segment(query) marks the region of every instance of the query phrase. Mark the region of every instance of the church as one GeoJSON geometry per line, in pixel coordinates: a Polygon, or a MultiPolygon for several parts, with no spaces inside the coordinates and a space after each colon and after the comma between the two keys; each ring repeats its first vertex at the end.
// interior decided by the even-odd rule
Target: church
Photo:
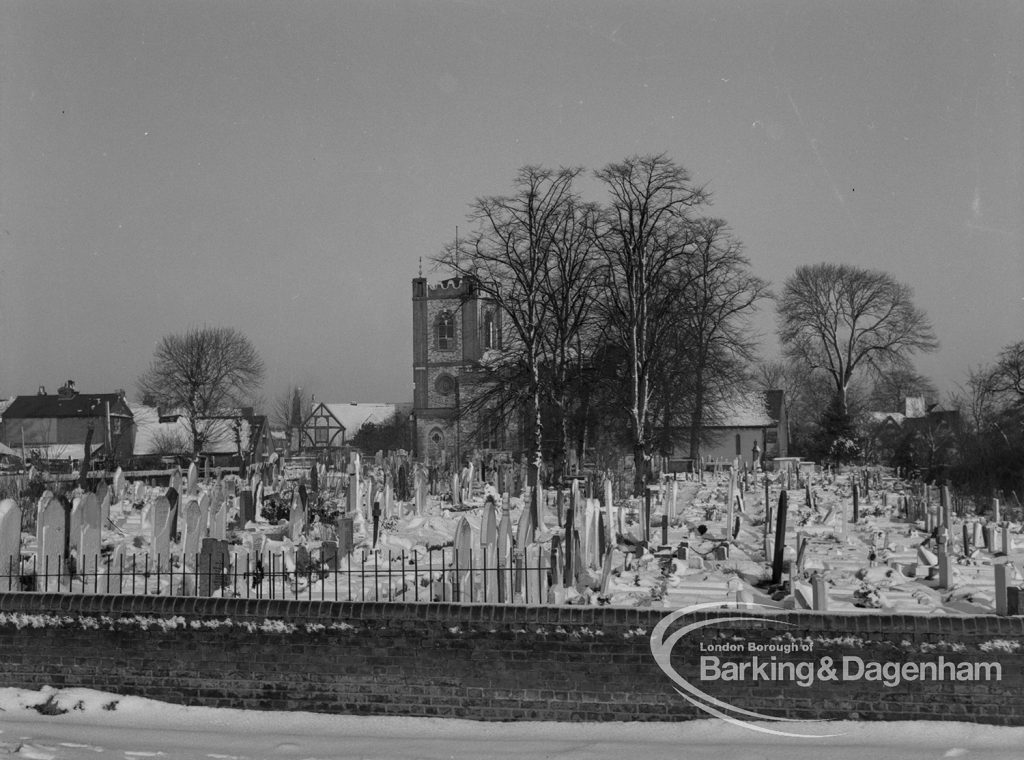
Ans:
{"type": "Polygon", "coordinates": [[[495,305],[478,292],[468,278],[451,278],[431,286],[423,276],[412,280],[413,330],[413,407],[414,453],[416,457],[431,464],[459,466],[471,456],[496,455],[517,447],[514,433],[496,419],[488,419],[487,415],[459,414],[479,390],[482,381],[480,366],[490,352],[499,350],[502,346],[501,314],[495,305]]]}

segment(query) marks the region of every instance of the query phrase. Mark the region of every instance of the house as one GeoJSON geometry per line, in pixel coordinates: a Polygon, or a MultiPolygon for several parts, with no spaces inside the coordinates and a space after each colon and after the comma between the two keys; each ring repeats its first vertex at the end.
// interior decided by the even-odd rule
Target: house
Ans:
{"type": "Polygon", "coordinates": [[[868,413],[868,424],[864,441],[864,449],[872,459],[914,469],[920,469],[935,476],[936,469],[948,465],[961,423],[960,413],[955,410],[944,410],[936,403],[927,404],[924,397],[910,397],[905,399],[903,412],[891,412],[877,411],[868,413]]]}
{"type": "Polygon", "coordinates": [[[755,443],[763,462],[788,455],[788,428],[786,415],[784,390],[768,390],[749,392],[735,397],[724,406],[721,411],[703,426],[703,455],[707,460],[730,462],[739,457],[741,461],[751,464],[755,443]]]}
{"type": "MultiPolygon", "coordinates": [[[[234,411],[201,419],[199,426],[207,437],[199,454],[200,460],[212,467],[234,467],[261,461],[275,450],[266,416],[254,414],[252,408],[246,407],[234,411]]],[[[131,407],[135,416],[137,429],[133,455],[138,460],[161,460],[169,458],[193,458],[192,432],[187,417],[179,411],[166,411],[134,402],[131,407]]]]}
{"type": "Polygon", "coordinates": [[[78,462],[84,458],[86,441],[90,442],[90,456],[125,462],[131,455],[134,447],[135,429],[134,416],[122,390],[112,393],[87,394],[78,392],[73,381],[69,380],[54,394],[48,394],[42,385],[35,395],[16,396],[6,408],[0,421],[0,442],[15,450],[30,455],[34,452],[42,459],[78,462]]]}
{"type": "Polygon", "coordinates": [[[351,444],[351,439],[365,423],[380,424],[389,422],[397,415],[408,415],[412,410],[412,405],[407,403],[329,403],[319,402],[314,405],[310,414],[303,422],[300,431],[300,448],[305,451],[315,451],[319,453],[334,453],[351,444]]]}

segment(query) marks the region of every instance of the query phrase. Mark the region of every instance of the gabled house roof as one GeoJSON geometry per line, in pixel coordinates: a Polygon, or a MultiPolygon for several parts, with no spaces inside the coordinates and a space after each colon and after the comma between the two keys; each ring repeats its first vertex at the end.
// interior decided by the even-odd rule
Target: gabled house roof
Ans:
{"type": "Polygon", "coordinates": [[[110,404],[110,414],[130,418],[134,416],[122,393],[109,393],[93,394],[75,393],[66,395],[54,394],[17,396],[3,412],[4,419],[26,419],[88,417],[102,416],[106,414],[106,404],[110,404]]]}
{"type": "Polygon", "coordinates": [[[388,422],[396,413],[411,411],[411,404],[352,403],[348,404],[328,403],[321,402],[313,411],[304,423],[304,427],[319,407],[323,407],[345,430],[347,437],[351,438],[366,423],[380,424],[388,422]]]}

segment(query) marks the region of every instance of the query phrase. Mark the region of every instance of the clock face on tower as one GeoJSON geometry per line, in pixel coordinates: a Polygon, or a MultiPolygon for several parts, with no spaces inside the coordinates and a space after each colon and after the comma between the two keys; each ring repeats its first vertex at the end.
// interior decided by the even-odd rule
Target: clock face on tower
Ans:
{"type": "Polygon", "coordinates": [[[443,396],[448,396],[455,392],[455,381],[453,377],[447,374],[442,374],[436,379],[435,386],[437,393],[443,396]]]}

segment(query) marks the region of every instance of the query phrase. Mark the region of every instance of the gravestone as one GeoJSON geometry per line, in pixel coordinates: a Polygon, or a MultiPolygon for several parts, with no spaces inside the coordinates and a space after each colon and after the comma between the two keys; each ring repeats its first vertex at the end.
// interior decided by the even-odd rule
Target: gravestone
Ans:
{"type": "Polygon", "coordinates": [[[308,573],[310,566],[310,554],[308,549],[305,544],[299,544],[294,546],[295,565],[294,572],[303,573],[308,573]]]}
{"type": "Polygon", "coordinates": [[[209,521],[209,536],[213,538],[222,540],[226,538],[228,502],[222,498],[214,501],[215,506],[212,510],[209,521]]]}
{"type": "Polygon", "coordinates": [[[100,480],[94,492],[99,503],[100,503],[108,496],[110,489],[104,480],[100,480]]]}
{"type": "Polygon", "coordinates": [[[126,483],[124,474],[122,468],[118,466],[112,478],[112,501],[120,501],[123,497],[125,490],[126,483]]]}
{"type": "Polygon", "coordinates": [[[415,510],[417,515],[422,515],[426,513],[428,482],[428,476],[425,468],[420,464],[414,465],[415,495],[415,510]]]}
{"type": "Polygon", "coordinates": [[[354,518],[350,517],[339,517],[337,521],[338,549],[343,556],[348,556],[352,553],[354,545],[354,518]]]}
{"type": "Polygon", "coordinates": [[[816,572],[812,578],[812,596],[813,608],[815,611],[824,612],[828,612],[828,598],[826,581],[824,576],[816,572]]]}
{"type": "Polygon", "coordinates": [[[0,502],[0,591],[18,590],[18,576],[20,572],[21,520],[21,509],[13,499],[5,499],[0,502]]]}
{"type": "Polygon", "coordinates": [[[70,538],[77,550],[78,562],[78,568],[82,571],[86,571],[89,566],[95,568],[99,560],[101,544],[101,508],[95,494],[87,492],[78,504],[77,532],[70,538]]]}
{"type": "Polygon", "coordinates": [[[995,605],[997,615],[1008,615],[1008,592],[1010,566],[1004,563],[994,565],[995,605]]]}
{"type": "Polygon", "coordinates": [[[255,503],[252,490],[246,488],[241,491],[239,498],[239,510],[238,517],[239,527],[243,528],[247,523],[255,521],[255,503]]]}
{"type": "Polygon", "coordinates": [[[292,503],[289,515],[289,535],[293,541],[297,541],[301,537],[305,522],[305,512],[300,494],[296,491],[293,495],[292,503]]]}
{"type": "Polygon", "coordinates": [[[180,512],[180,492],[172,486],[164,494],[170,504],[171,510],[171,514],[170,533],[172,540],[179,534],[178,520],[178,516],[180,512]]]}
{"type": "Polygon", "coordinates": [[[525,553],[526,570],[526,582],[524,588],[524,601],[529,604],[546,604],[548,597],[549,586],[548,579],[548,571],[550,567],[544,545],[535,543],[527,545],[525,553]]]}
{"type": "Polygon", "coordinates": [[[204,492],[199,497],[200,514],[198,528],[200,538],[208,537],[209,533],[209,524],[211,509],[211,500],[208,492],[204,492]]]}
{"type": "Polygon", "coordinates": [[[36,572],[40,577],[45,573],[56,578],[57,574],[63,572],[63,560],[66,543],[66,511],[60,500],[54,497],[51,492],[45,491],[39,501],[39,509],[37,517],[37,551],[36,572]]]}
{"type": "Polygon", "coordinates": [[[200,529],[201,509],[198,501],[191,499],[184,505],[184,527],[182,533],[182,565],[189,563],[194,560],[195,555],[199,552],[203,536],[200,529]]]}
{"type": "Polygon", "coordinates": [[[152,561],[160,566],[165,566],[169,565],[172,522],[172,508],[168,499],[164,495],[156,498],[149,510],[150,533],[152,537],[151,545],[152,561]]]}
{"type": "MultiPolygon", "coordinates": [[[[202,539],[197,570],[198,574],[198,595],[203,596],[210,596],[216,591],[223,587],[225,574],[229,566],[230,553],[228,541],[206,537],[202,539]]],[[[190,506],[196,502],[189,502],[190,506]]]]}
{"type": "Polygon", "coordinates": [[[330,570],[337,570],[339,562],[339,541],[327,540],[322,542],[321,547],[321,563],[330,570]]]}
{"type": "Polygon", "coordinates": [[[512,600],[511,591],[511,577],[508,571],[509,567],[510,553],[512,546],[512,534],[510,510],[506,503],[502,508],[502,514],[497,529],[497,563],[499,579],[498,592],[498,603],[507,603],[512,600]]]}
{"type": "Polygon", "coordinates": [[[938,568],[939,580],[938,587],[944,589],[949,588],[952,581],[952,575],[953,571],[952,562],[952,558],[948,552],[944,550],[938,553],[938,568]]]}
{"type": "Polygon", "coordinates": [[[104,494],[100,501],[100,521],[101,529],[111,524],[110,511],[112,504],[110,490],[105,490],[104,494]]]}
{"type": "Polygon", "coordinates": [[[472,528],[465,516],[462,516],[456,526],[453,539],[454,549],[454,561],[455,585],[458,590],[458,597],[456,601],[464,602],[478,601],[473,589],[473,576],[471,571],[473,558],[472,528]]]}
{"type": "Polygon", "coordinates": [[[77,552],[78,537],[81,525],[81,514],[79,509],[83,496],[81,494],[74,496],[71,503],[71,507],[68,525],[68,549],[74,548],[77,552]]]}

